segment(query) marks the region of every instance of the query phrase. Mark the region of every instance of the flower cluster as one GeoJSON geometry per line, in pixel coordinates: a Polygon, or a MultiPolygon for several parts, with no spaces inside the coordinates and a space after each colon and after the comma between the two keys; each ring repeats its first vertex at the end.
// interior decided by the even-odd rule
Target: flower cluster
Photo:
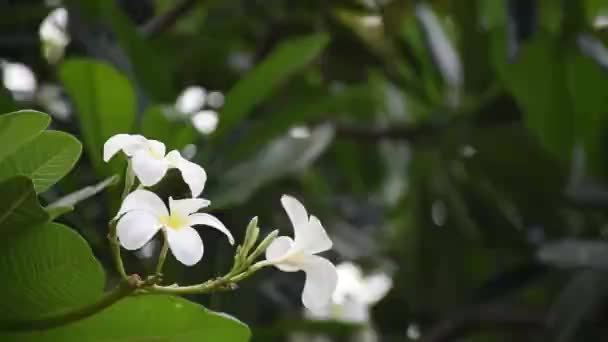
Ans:
{"type": "MultiPolygon", "coordinates": [[[[203,241],[194,226],[204,225],[214,228],[225,234],[232,246],[235,242],[233,236],[223,223],[212,214],[198,212],[210,205],[210,201],[199,197],[203,191],[207,177],[205,170],[200,166],[187,160],[176,149],[167,153],[163,142],[148,139],[140,135],[119,134],[110,138],[104,145],[104,161],[108,161],[121,151],[129,158],[128,174],[133,174],[141,184],[131,193],[131,184],[126,185],[125,197],[115,218],[115,234],[119,244],[127,250],[139,250],[161,230],[165,245],[179,262],[188,266],[194,265],[202,259],[204,251],[203,241]],[[171,168],[177,169],[190,190],[191,198],[180,199],[168,198],[168,207],[158,195],[146,188],[159,183],[171,168]]],[[[306,277],[302,298],[303,305],[311,309],[324,307],[330,302],[338,281],[337,270],[330,261],[315,254],[331,249],[332,242],[317,217],[308,214],[303,205],[293,197],[284,194],[281,202],[294,228],[294,238],[283,236],[277,237],[273,232],[251,252],[259,233],[255,217],[247,230],[244,243],[237,248],[233,269],[226,276],[217,278],[214,282],[180,288],[186,293],[202,292],[212,285],[229,285],[266,266],[272,265],[285,272],[305,271],[306,277]],[[253,264],[255,258],[265,250],[266,260],[253,264]]],[[[157,291],[173,290],[176,294],[176,287],[157,287],[157,291]]],[[[159,271],[165,258],[161,252],[159,267],[159,271]]]]}

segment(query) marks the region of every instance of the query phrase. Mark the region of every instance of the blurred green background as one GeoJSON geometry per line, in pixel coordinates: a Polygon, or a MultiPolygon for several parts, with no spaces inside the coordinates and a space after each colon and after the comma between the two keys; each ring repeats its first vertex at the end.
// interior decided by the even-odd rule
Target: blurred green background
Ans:
{"type": "MultiPolygon", "coordinates": [[[[212,200],[212,209],[239,240],[250,218],[257,215],[265,233],[277,228],[287,235],[291,228],[278,200],[284,192],[296,196],[323,222],[335,244],[328,257],[337,263],[355,262],[364,274],[381,276],[386,293],[373,286],[362,292],[381,291],[373,300],[359,298],[347,279],[345,297],[336,299],[335,311],[314,315],[303,311],[300,298],[303,276],[264,270],[243,284],[238,291],[189,298],[214,310],[227,312],[251,326],[254,341],[607,341],[608,281],[608,49],[608,0],[505,0],[155,0],[5,0],[0,2],[0,60],[3,82],[0,92],[0,113],[31,107],[53,115],[52,128],[73,134],[84,143],[83,155],[70,175],[42,195],[48,204],[64,195],[113,175],[125,165],[101,163],[102,143],[113,134],[131,132],[160,140],[206,168],[209,180],[203,196],[212,200]],[[349,319],[349,303],[355,303],[366,314],[349,319]]],[[[105,236],[107,219],[117,208],[118,185],[59,219],[77,230],[89,243],[106,268],[110,284],[116,280],[105,236]]],[[[188,270],[171,258],[168,278],[181,284],[195,283],[228,270],[233,252],[217,232],[205,229],[206,252],[202,262],[188,270]]],[[[143,273],[152,271],[159,244],[153,242],[138,253],[128,253],[128,270],[143,273]]],[[[157,188],[160,193],[186,188],[172,177],[157,188]]]]}

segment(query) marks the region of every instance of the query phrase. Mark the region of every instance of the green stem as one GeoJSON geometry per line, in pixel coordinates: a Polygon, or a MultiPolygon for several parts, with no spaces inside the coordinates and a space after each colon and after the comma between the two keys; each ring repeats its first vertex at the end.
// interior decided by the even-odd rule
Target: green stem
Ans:
{"type": "Polygon", "coordinates": [[[168,244],[167,234],[165,230],[164,229],[162,230],[163,236],[163,244],[160,251],[156,268],[155,274],[159,277],[162,273],[168,250],[169,245],[168,244]]]}
{"type": "Polygon", "coordinates": [[[120,244],[117,237],[116,228],[116,223],[112,220],[109,225],[109,233],[108,238],[110,242],[111,252],[117,270],[122,279],[127,279],[127,275],[124,266],[121,256],[121,250],[120,244]]]}
{"type": "Polygon", "coordinates": [[[228,274],[222,277],[207,281],[201,284],[186,286],[160,286],[154,284],[145,288],[142,292],[146,294],[170,294],[177,295],[202,294],[222,290],[232,290],[236,288],[236,283],[250,276],[262,268],[273,264],[267,261],[261,261],[251,266],[250,268],[243,272],[238,274],[228,274]]]}
{"type": "Polygon", "coordinates": [[[58,327],[84,319],[102,311],[118,301],[129,295],[138,288],[141,281],[138,276],[131,276],[120,281],[118,286],[111,291],[106,293],[95,302],[86,305],[82,307],[66,311],[57,315],[28,321],[0,321],[0,330],[13,331],[20,331],[43,330],[58,327]]]}

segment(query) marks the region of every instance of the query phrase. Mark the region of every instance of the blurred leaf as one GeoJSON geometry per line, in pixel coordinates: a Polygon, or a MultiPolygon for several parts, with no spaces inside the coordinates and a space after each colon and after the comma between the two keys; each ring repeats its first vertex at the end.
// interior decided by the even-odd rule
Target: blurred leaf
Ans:
{"type": "Polygon", "coordinates": [[[552,38],[542,35],[536,35],[535,39],[531,40],[522,46],[520,54],[514,64],[508,61],[506,51],[497,36],[494,42],[494,62],[501,80],[514,97],[523,110],[524,118],[527,127],[537,135],[543,145],[557,156],[568,161],[574,142],[574,118],[570,107],[566,78],[566,69],[560,54],[558,46],[552,38]]]}
{"type": "Polygon", "coordinates": [[[89,59],[72,59],[65,62],[60,66],[59,75],[76,107],[85,144],[89,157],[98,170],[108,170],[102,163],[102,155],[103,145],[108,138],[119,133],[129,133],[134,126],[136,105],[134,91],[127,78],[110,66],[101,62],[89,59]]]}
{"type": "Polygon", "coordinates": [[[329,42],[329,37],[323,33],[291,39],[282,43],[262,62],[240,80],[226,95],[225,104],[221,111],[219,124],[215,135],[220,136],[235,126],[244,118],[258,105],[271,95],[275,89],[285,82],[295,73],[303,68],[320,55],[329,42]]]}
{"type": "Polygon", "coordinates": [[[0,327],[6,322],[37,319],[57,313],[68,308],[78,307],[95,300],[102,294],[104,283],[104,274],[100,264],[95,259],[88,244],[74,231],[63,225],[52,223],[48,223],[27,230],[13,239],[0,241],[0,272],[8,281],[0,282],[0,327]]]}
{"type": "Polygon", "coordinates": [[[157,295],[153,296],[139,296],[126,298],[98,314],[87,319],[62,327],[46,331],[18,334],[6,334],[1,340],[8,342],[26,342],[30,341],[59,342],[79,341],[83,342],[122,341],[177,341],[184,342],[207,341],[247,342],[250,337],[250,332],[247,326],[229,315],[210,311],[199,305],[178,297],[157,295]]]}
{"type": "Polygon", "coordinates": [[[540,261],[554,266],[570,268],[590,268],[598,270],[608,270],[608,243],[602,241],[592,240],[580,240],[568,238],[545,244],[537,251],[537,256],[540,261]]]}
{"type": "MultiPolygon", "coordinates": [[[[185,114],[182,118],[168,119],[164,112],[172,109],[161,106],[154,106],[147,109],[144,113],[141,124],[141,133],[148,138],[158,140],[164,142],[169,149],[182,149],[187,145],[195,142],[197,134],[190,121],[186,119],[185,114]]],[[[174,113],[175,116],[180,114],[174,113]]]]}
{"type": "Polygon", "coordinates": [[[552,307],[548,319],[548,326],[556,334],[551,340],[556,342],[579,341],[581,340],[577,333],[583,320],[599,308],[608,295],[608,274],[602,272],[588,271],[582,271],[574,276],[561,292],[558,298],[552,307]]]}
{"type": "Polygon", "coordinates": [[[425,41],[434,62],[448,89],[448,102],[452,105],[457,105],[459,101],[459,94],[463,81],[463,75],[462,64],[458,55],[435,13],[429,5],[425,2],[417,2],[415,9],[416,17],[420,24],[425,37],[425,41]]]}
{"type": "Polygon", "coordinates": [[[508,28],[507,32],[508,38],[507,44],[508,50],[508,57],[512,62],[518,55],[522,44],[531,38],[538,28],[538,0],[506,0],[507,4],[508,23],[508,28]]]}
{"type": "Polygon", "coordinates": [[[358,99],[370,97],[370,88],[366,85],[359,85],[347,88],[336,94],[330,95],[325,93],[302,97],[292,101],[278,111],[274,112],[267,116],[259,119],[248,131],[247,136],[235,146],[232,149],[231,154],[237,157],[241,157],[272,140],[279,135],[287,133],[290,127],[305,124],[328,114],[336,115],[342,112],[358,99]]]}
{"type": "Polygon", "coordinates": [[[120,178],[119,176],[115,175],[106,179],[97,184],[83,188],[75,192],[69,194],[61,198],[50,204],[45,208],[47,211],[51,210],[55,210],[54,212],[65,210],[59,208],[72,208],[69,210],[72,210],[74,206],[83,201],[93,196],[94,196],[108,187],[116,184],[120,178]]]}
{"type": "Polygon", "coordinates": [[[20,147],[38,135],[50,124],[50,117],[46,114],[40,112],[29,110],[24,110],[16,112],[0,115],[0,146],[3,146],[0,150],[0,161],[15,151],[20,147]]]}
{"type": "Polygon", "coordinates": [[[569,53],[567,63],[568,88],[573,110],[576,117],[574,123],[577,134],[582,139],[587,164],[595,169],[596,174],[608,168],[608,162],[603,149],[607,137],[605,132],[608,124],[607,113],[608,100],[603,90],[608,88],[608,75],[590,58],[573,53],[569,53]]]}
{"type": "Polygon", "coordinates": [[[74,210],[74,206],[56,206],[54,207],[46,207],[45,210],[48,214],[50,216],[50,220],[52,221],[61,216],[65,214],[74,210]]]}
{"type": "Polygon", "coordinates": [[[110,25],[119,41],[129,57],[130,63],[139,83],[150,96],[159,101],[174,101],[175,92],[172,87],[171,66],[171,60],[165,57],[165,51],[164,46],[144,37],[125,14],[117,6],[117,2],[100,0],[71,0],[71,2],[79,7],[91,21],[102,19],[110,25]]]}
{"type": "Polygon", "coordinates": [[[38,225],[48,220],[49,216],[43,209],[38,202],[32,181],[24,176],[18,176],[13,178],[0,182],[0,231],[5,237],[2,241],[6,241],[6,236],[27,231],[31,226],[38,225]]]}
{"type": "Polygon", "coordinates": [[[252,341],[272,341],[281,337],[286,334],[290,334],[294,332],[303,333],[309,333],[312,337],[321,334],[328,336],[347,338],[353,335],[362,326],[358,324],[339,321],[325,320],[281,320],[269,327],[255,329],[254,332],[252,341]]]}
{"type": "Polygon", "coordinates": [[[288,136],[279,138],[273,141],[251,158],[231,168],[221,179],[220,183],[212,189],[213,207],[217,208],[246,201],[257,189],[270,182],[292,173],[308,168],[328,146],[334,137],[334,128],[328,124],[314,129],[308,138],[293,138],[288,136]]]}
{"type": "Polygon", "coordinates": [[[16,175],[22,175],[32,179],[36,192],[43,192],[62,178],[71,170],[80,156],[82,147],[79,141],[72,136],[66,133],[58,131],[45,131],[29,142],[20,148],[0,163],[0,181],[16,175]]]}

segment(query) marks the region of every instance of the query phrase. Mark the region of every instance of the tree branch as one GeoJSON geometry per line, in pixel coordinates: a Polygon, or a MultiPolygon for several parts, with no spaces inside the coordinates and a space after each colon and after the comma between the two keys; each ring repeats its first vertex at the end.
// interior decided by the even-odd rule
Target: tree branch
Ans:
{"type": "Polygon", "coordinates": [[[124,279],[122,279],[118,286],[111,291],[106,293],[96,301],[78,308],[69,310],[55,315],[34,320],[20,321],[8,321],[0,322],[0,330],[13,331],[19,331],[42,330],[54,328],[84,319],[104,310],[118,301],[131,294],[140,286],[145,283],[135,274],[124,279]]]}
{"type": "Polygon", "coordinates": [[[546,316],[542,313],[521,309],[483,306],[463,312],[458,312],[438,322],[421,341],[424,342],[434,342],[451,341],[475,331],[496,329],[501,330],[512,330],[516,329],[525,330],[544,330],[546,327],[546,316]]]}
{"type": "Polygon", "coordinates": [[[170,28],[176,23],[178,19],[189,12],[194,8],[197,3],[197,0],[181,0],[175,7],[164,13],[151,19],[151,20],[144,25],[141,29],[142,34],[147,37],[152,37],[170,28]]]}

